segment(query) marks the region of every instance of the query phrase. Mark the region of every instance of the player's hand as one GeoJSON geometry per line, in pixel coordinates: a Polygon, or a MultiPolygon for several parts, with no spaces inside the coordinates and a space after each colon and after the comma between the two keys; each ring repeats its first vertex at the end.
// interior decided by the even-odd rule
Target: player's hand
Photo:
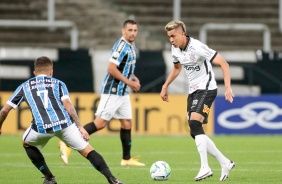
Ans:
{"type": "Polygon", "coordinates": [[[134,92],[138,92],[140,90],[141,86],[139,82],[140,81],[132,81],[131,79],[131,81],[128,85],[134,92]]]}
{"type": "Polygon", "coordinates": [[[169,102],[168,93],[167,92],[167,88],[164,88],[163,86],[161,93],[160,92],[160,97],[161,97],[163,101],[169,102]]]}
{"type": "Polygon", "coordinates": [[[89,141],[90,137],[87,131],[81,126],[80,128],[79,126],[80,133],[81,131],[82,136],[85,141],[89,141]]]}
{"type": "Polygon", "coordinates": [[[233,102],[233,99],[234,95],[232,91],[231,87],[227,87],[225,93],[225,99],[231,103],[233,102]]]}

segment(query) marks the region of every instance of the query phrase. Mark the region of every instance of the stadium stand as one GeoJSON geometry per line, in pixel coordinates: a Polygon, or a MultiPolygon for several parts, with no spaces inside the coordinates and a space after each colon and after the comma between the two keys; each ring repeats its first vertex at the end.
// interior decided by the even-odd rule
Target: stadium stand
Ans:
{"type": "MultiPolygon", "coordinates": [[[[187,25],[188,32],[192,37],[197,38],[199,37],[199,33],[200,27],[206,23],[262,23],[267,25],[270,27],[272,36],[272,46],[273,50],[282,50],[281,41],[282,41],[282,37],[279,32],[278,17],[279,19],[278,10],[279,4],[278,0],[261,1],[259,0],[216,0],[212,1],[206,0],[181,0],[181,18],[187,25]]],[[[140,1],[122,0],[112,0],[113,3],[129,14],[133,14],[140,23],[145,26],[154,34],[165,40],[166,39],[164,33],[163,28],[166,23],[172,19],[173,11],[172,13],[173,1],[171,0],[144,0],[140,1]]],[[[262,49],[262,33],[253,31],[217,31],[219,30],[209,32],[208,43],[211,47],[217,50],[253,50],[262,49]]]]}
{"type": "MultiPolygon", "coordinates": [[[[45,28],[38,28],[16,27],[0,27],[0,45],[5,47],[10,46],[26,46],[57,47],[69,47],[69,36],[65,34],[66,30],[62,29],[58,29],[51,31],[45,28]]],[[[47,20],[47,1],[43,0],[15,0],[11,1],[7,0],[1,0],[0,5],[0,16],[1,20],[47,20]]]]}
{"type": "MultiPolygon", "coordinates": [[[[139,23],[141,28],[139,38],[137,41],[138,47],[143,50],[162,50],[168,48],[167,39],[163,28],[166,23],[172,19],[173,0],[144,0],[140,1],[122,0],[83,0],[79,1],[65,0],[55,0],[56,16],[56,20],[70,20],[77,24],[79,32],[79,47],[84,48],[94,47],[100,49],[108,49],[115,40],[120,34],[120,25],[122,21],[130,16],[134,16],[139,23]]],[[[282,38],[278,28],[278,0],[270,0],[266,1],[254,0],[217,0],[213,1],[205,0],[182,0],[181,9],[182,20],[186,23],[189,33],[193,38],[198,38],[200,27],[206,23],[262,23],[270,26],[272,37],[272,50],[282,50],[282,38]]],[[[14,28],[0,27],[0,46],[40,46],[65,48],[69,46],[69,39],[68,30],[64,29],[48,30],[40,28],[14,28]]],[[[263,41],[261,32],[251,31],[217,31],[209,31],[208,43],[211,47],[217,50],[253,50],[262,49],[263,41]]],[[[0,16],[1,20],[6,19],[38,20],[47,20],[47,0],[2,0],[0,3],[0,16]]]]}

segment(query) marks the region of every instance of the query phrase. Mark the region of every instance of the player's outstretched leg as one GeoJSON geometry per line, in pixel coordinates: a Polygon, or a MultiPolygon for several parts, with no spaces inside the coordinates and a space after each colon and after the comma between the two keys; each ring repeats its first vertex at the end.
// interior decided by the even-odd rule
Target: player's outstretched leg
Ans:
{"type": "Polygon", "coordinates": [[[222,181],[226,180],[228,178],[230,170],[235,167],[235,163],[224,156],[221,152],[216,146],[212,140],[207,136],[206,137],[207,143],[207,147],[208,153],[217,159],[220,164],[222,169],[221,176],[219,180],[222,181]]]}
{"type": "Polygon", "coordinates": [[[94,150],[93,149],[89,144],[84,150],[79,151],[83,156],[87,155],[86,157],[94,168],[98,170],[99,172],[105,176],[110,184],[125,184],[119,180],[115,177],[114,177],[106,163],[104,159],[99,153],[94,150]],[[90,153],[89,151],[90,149],[90,153]]]}
{"type": "Polygon", "coordinates": [[[122,145],[123,153],[123,157],[121,161],[121,166],[145,166],[145,164],[138,161],[139,157],[131,157],[131,147],[132,143],[131,138],[131,129],[125,129],[121,128],[120,131],[120,137],[122,145]]]}
{"type": "Polygon", "coordinates": [[[36,168],[43,174],[45,178],[43,184],[57,184],[55,177],[51,172],[48,167],[43,156],[40,151],[39,151],[37,147],[24,145],[24,148],[27,154],[27,155],[30,159],[36,168]]]}
{"type": "MultiPolygon", "coordinates": [[[[68,159],[72,150],[71,148],[66,145],[63,141],[60,141],[59,143],[59,147],[61,154],[60,156],[64,164],[68,164],[68,159]]],[[[98,130],[93,122],[91,122],[87,124],[84,127],[85,129],[88,133],[90,135],[97,131],[98,131],[98,130]]]]}
{"type": "Polygon", "coordinates": [[[195,135],[195,141],[198,151],[200,155],[201,161],[201,167],[199,172],[195,178],[195,181],[199,181],[206,178],[213,176],[213,173],[208,164],[207,151],[206,135],[205,134],[195,135]]]}
{"type": "Polygon", "coordinates": [[[60,141],[59,143],[59,147],[61,155],[60,156],[62,160],[64,163],[64,164],[68,164],[68,159],[70,155],[72,149],[66,145],[63,141],[60,141]]]}
{"type": "Polygon", "coordinates": [[[199,181],[209,177],[213,176],[213,173],[210,167],[209,168],[207,153],[207,143],[206,136],[203,129],[202,124],[202,123],[196,120],[189,120],[190,132],[191,136],[195,139],[196,146],[199,154],[200,155],[201,165],[200,170],[194,179],[196,180],[194,181],[199,181]]]}
{"type": "Polygon", "coordinates": [[[229,172],[235,167],[235,163],[233,161],[229,160],[229,161],[226,165],[222,167],[221,178],[220,176],[220,181],[222,181],[226,180],[229,176],[229,172]]]}

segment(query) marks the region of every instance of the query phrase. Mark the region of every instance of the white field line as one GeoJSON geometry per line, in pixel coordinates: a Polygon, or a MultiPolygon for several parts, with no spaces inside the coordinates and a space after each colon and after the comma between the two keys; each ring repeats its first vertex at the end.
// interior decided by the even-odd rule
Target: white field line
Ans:
{"type": "MultiPolygon", "coordinates": [[[[155,152],[141,151],[135,152],[133,151],[135,155],[141,154],[148,155],[166,155],[170,154],[175,155],[173,154],[181,155],[179,154],[184,155],[193,154],[197,153],[196,149],[195,151],[163,151],[155,152]]],[[[257,154],[274,153],[282,153],[282,150],[263,150],[257,151],[256,149],[255,153],[257,154]]],[[[27,155],[23,152],[24,153],[9,153],[11,152],[3,153],[4,152],[0,153],[0,156],[6,156],[10,157],[15,156],[25,156],[27,155]]],[[[254,150],[250,150],[246,151],[242,150],[243,151],[237,151],[225,150],[224,153],[254,153],[254,150]]],[[[119,155],[122,153],[118,152],[105,152],[97,150],[102,155],[119,155]]],[[[59,151],[59,149],[57,153],[51,152],[53,153],[49,152],[44,153],[44,149],[42,152],[44,156],[60,155],[59,151]]],[[[75,152],[74,150],[73,152],[75,152]]]]}
{"type": "MultiPolygon", "coordinates": [[[[63,168],[68,169],[72,168],[77,169],[91,169],[92,167],[86,160],[85,163],[77,164],[70,164],[67,166],[66,166],[62,163],[49,163],[50,167],[52,165],[53,168],[63,168]]],[[[281,173],[282,171],[282,169],[270,169],[264,170],[266,169],[257,169],[245,167],[243,169],[242,167],[240,168],[236,166],[233,171],[240,172],[264,172],[281,173]]],[[[35,167],[31,164],[33,163],[27,164],[20,164],[10,163],[6,162],[8,163],[1,163],[1,167],[4,168],[8,167],[11,168],[33,168],[35,167]]],[[[197,171],[199,170],[197,166],[197,168],[189,167],[176,167],[171,169],[174,171],[197,171]]],[[[132,167],[125,167],[119,166],[121,165],[116,166],[111,163],[108,163],[111,165],[111,169],[125,170],[132,169],[132,167]]],[[[146,167],[138,167],[138,170],[149,170],[149,166],[144,166],[146,167]]],[[[212,168],[213,171],[221,171],[221,169],[219,168],[212,168]]],[[[192,165],[192,164],[188,162],[186,165],[192,165]]],[[[272,164],[274,163],[270,163],[268,164],[272,164]]],[[[195,164],[198,165],[199,163],[195,164]]]]}

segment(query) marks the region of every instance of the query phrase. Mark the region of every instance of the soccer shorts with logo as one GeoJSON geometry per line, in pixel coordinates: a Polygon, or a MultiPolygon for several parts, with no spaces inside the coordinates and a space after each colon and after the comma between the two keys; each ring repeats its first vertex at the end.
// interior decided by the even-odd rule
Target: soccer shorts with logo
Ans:
{"type": "Polygon", "coordinates": [[[217,89],[213,90],[197,90],[191,94],[188,95],[187,104],[187,112],[190,118],[191,112],[196,112],[204,116],[205,117],[204,124],[207,123],[207,119],[210,111],[210,109],[217,95],[217,89]]]}

